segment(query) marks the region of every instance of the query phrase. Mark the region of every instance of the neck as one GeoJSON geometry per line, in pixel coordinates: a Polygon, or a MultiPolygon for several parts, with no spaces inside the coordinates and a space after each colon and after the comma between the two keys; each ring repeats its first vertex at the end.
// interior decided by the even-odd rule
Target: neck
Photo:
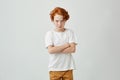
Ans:
{"type": "Polygon", "coordinates": [[[64,32],[65,30],[65,28],[61,28],[63,29],[55,29],[55,31],[60,32],[64,32]]]}

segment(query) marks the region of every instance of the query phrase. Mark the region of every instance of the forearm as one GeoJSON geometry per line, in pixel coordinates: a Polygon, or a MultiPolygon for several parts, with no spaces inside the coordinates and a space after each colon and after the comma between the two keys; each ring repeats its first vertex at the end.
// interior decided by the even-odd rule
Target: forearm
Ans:
{"type": "Polygon", "coordinates": [[[75,53],[76,49],[76,43],[70,43],[70,46],[69,47],[64,49],[62,52],[63,53],[75,53]]]}
{"type": "Polygon", "coordinates": [[[68,47],[68,48],[63,49],[62,53],[74,53],[75,51],[76,50],[72,47],[68,47]]]}
{"type": "Polygon", "coordinates": [[[66,48],[70,46],[60,45],[62,46],[54,46],[49,49],[49,53],[60,53],[66,48]]]}

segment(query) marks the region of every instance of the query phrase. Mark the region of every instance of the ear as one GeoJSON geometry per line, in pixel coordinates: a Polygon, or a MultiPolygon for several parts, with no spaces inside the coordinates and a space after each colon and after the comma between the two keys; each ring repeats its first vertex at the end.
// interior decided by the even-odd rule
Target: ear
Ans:
{"type": "Polygon", "coordinates": [[[66,22],[67,22],[67,20],[63,20],[66,22]]]}
{"type": "Polygon", "coordinates": [[[55,20],[50,20],[53,22],[55,20]]]}

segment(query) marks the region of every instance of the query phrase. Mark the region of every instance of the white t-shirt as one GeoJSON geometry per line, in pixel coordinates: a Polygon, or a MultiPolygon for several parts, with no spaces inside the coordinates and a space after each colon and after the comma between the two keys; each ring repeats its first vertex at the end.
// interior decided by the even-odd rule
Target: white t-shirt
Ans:
{"type": "MultiPolygon", "coordinates": [[[[48,65],[49,71],[63,71],[68,70],[75,69],[75,65],[74,60],[72,54],[68,53],[69,54],[63,53],[56,53],[52,54],[49,54],[50,57],[49,62],[49,67],[48,65]]],[[[72,30],[68,29],[67,29],[63,32],[56,32],[55,30],[51,30],[46,33],[45,38],[45,45],[46,49],[49,45],[59,46],[64,44],[65,43],[72,43],[73,42],[77,44],[77,41],[76,36],[72,30]]]]}

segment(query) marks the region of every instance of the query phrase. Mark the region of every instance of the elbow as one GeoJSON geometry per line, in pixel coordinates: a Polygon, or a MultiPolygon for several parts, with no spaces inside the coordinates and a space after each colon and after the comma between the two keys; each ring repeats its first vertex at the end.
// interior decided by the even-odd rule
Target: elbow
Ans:
{"type": "Polygon", "coordinates": [[[53,46],[49,46],[48,49],[48,53],[52,54],[55,53],[55,48],[54,50],[53,46]]]}
{"type": "Polygon", "coordinates": [[[70,50],[72,51],[70,52],[75,53],[76,51],[76,49],[74,48],[70,50]]]}
{"type": "Polygon", "coordinates": [[[53,53],[52,50],[48,50],[48,51],[51,55],[53,53]]]}
{"type": "Polygon", "coordinates": [[[72,53],[75,53],[75,50],[73,50],[72,53]]]}
{"type": "Polygon", "coordinates": [[[51,54],[53,54],[55,52],[51,49],[50,49],[47,51],[51,54]]]}

